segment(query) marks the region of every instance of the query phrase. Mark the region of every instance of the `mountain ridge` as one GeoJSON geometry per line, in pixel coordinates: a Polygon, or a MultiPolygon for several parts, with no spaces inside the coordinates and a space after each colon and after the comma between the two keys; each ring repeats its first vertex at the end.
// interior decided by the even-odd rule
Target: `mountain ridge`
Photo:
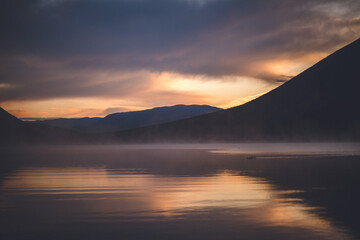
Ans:
{"type": "Polygon", "coordinates": [[[360,62],[360,38],[341,49],[335,52],[280,86],[264,95],[243,105],[234,107],[223,111],[166,124],[120,132],[115,134],[124,141],[165,141],[169,140],[184,141],[318,141],[335,141],[360,140],[360,115],[355,106],[360,100],[357,91],[360,87],[360,70],[357,63],[360,62]]]}
{"type": "Polygon", "coordinates": [[[47,120],[35,121],[37,123],[74,130],[82,132],[111,132],[146,126],[168,122],[191,117],[222,110],[223,109],[207,105],[195,105],[197,104],[190,105],[178,104],[178,105],[158,107],[137,111],[122,112],[109,114],[103,118],[63,118],[47,120]]]}
{"type": "Polygon", "coordinates": [[[41,124],[28,122],[24,122],[12,115],[2,108],[0,106],[0,145],[20,145],[43,144],[62,144],[66,143],[68,144],[79,143],[94,142],[90,136],[80,133],[69,130],[45,125],[41,124]]]}
{"type": "MultiPolygon", "coordinates": [[[[360,141],[360,113],[357,106],[360,102],[360,95],[358,91],[360,87],[360,69],[358,65],[360,61],[360,38],[352,43],[335,52],[293,78],[279,87],[248,103],[228,109],[170,122],[110,133],[98,134],[85,134],[73,131],[31,122],[23,122],[0,108],[0,129],[2,133],[0,143],[15,142],[27,143],[31,142],[52,143],[117,143],[172,142],[176,143],[183,142],[244,142],[305,141],[360,141]]],[[[115,114],[110,118],[119,116],[115,114]]]]}

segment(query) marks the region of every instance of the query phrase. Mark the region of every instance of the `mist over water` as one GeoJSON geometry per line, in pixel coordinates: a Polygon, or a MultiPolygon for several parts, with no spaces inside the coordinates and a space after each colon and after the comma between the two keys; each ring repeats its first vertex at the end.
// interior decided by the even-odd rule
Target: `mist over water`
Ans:
{"type": "Polygon", "coordinates": [[[295,144],[245,144],[145,145],[65,146],[2,148],[0,152],[1,161],[0,184],[0,235],[2,239],[275,239],[360,239],[358,222],[360,193],[355,183],[360,181],[360,148],[358,143],[316,143],[295,144]]]}

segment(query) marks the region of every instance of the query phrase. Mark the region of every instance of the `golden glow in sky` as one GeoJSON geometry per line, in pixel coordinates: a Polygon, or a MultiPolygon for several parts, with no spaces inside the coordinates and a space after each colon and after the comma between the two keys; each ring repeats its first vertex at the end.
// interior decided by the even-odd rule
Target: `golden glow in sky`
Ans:
{"type": "MultiPolygon", "coordinates": [[[[262,80],[250,77],[235,76],[215,77],[211,77],[202,75],[187,75],[165,72],[156,74],[156,73],[141,72],[140,77],[148,78],[150,83],[148,87],[119,98],[115,96],[106,97],[93,97],[61,98],[38,100],[14,101],[2,102],[2,106],[11,113],[20,118],[59,118],[102,117],[114,112],[134,111],[147,109],[153,107],[174,105],[179,104],[204,104],[224,108],[228,108],[243,104],[260,96],[280,85],[280,83],[262,80]]],[[[291,76],[304,70],[309,64],[304,62],[294,63],[284,60],[264,65],[274,73],[286,76],[291,76]]],[[[118,72],[108,74],[102,73],[94,76],[98,77],[97,84],[105,84],[113,82],[117,79],[128,77],[128,73],[123,76],[118,72]]]]}
{"type": "Polygon", "coordinates": [[[3,4],[2,21],[9,24],[3,29],[0,40],[0,106],[20,118],[101,117],[111,113],[146,109],[179,104],[203,104],[226,108],[243,104],[275,88],[285,81],[298,74],[336,50],[359,38],[360,26],[360,3],[356,1],[333,0],[329,1],[316,1],[308,0],[298,1],[268,0],[264,1],[236,0],[130,1],[47,0],[39,1],[29,1],[21,7],[7,0],[3,4]],[[47,23],[46,29],[42,23],[47,23]]]}
{"type": "MultiPolygon", "coordinates": [[[[211,77],[203,75],[185,75],[171,72],[155,73],[143,72],[129,76],[131,77],[145,78],[148,86],[122,96],[116,97],[116,93],[106,97],[74,97],[32,100],[12,101],[3,102],[2,105],[6,110],[20,118],[60,118],[103,117],[114,112],[119,112],[143,110],[154,107],[175,105],[178,104],[204,104],[224,108],[228,108],[243,104],[258,97],[282,84],[278,82],[266,81],[250,77],[237,76],[211,77]]],[[[294,63],[284,60],[262,65],[274,73],[286,76],[291,76],[304,70],[310,63],[294,63]]],[[[112,84],[119,79],[128,78],[129,74],[124,74],[124,76],[117,72],[111,73],[101,73],[91,76],[99,79],[94,82],[100,85],[112,84]]]]}
{"type": "MultiPolygon", "coordinates": [[[[6,110],[20,118],[70,118],[93,117],[103,117],[111,113],[117,112],[136,111],[162,106],[167,106],[179,104],[204,104],[224,108],[229,108],[243,104],[256,98],[281,85],[282,82],[270,81],[249,77],[232,75],[234,76],[213,77],[204,75],[187,75],[176,73],[167,72],[155,73],[141,70],[143,71],[131,73],[124,73],[116,71],[92,73],[86,73],[88,79],[93,79],[92,84],[101,91],[103,86],[114,86],[112,94],[105,97],[73,97],[32,100],[10,101],[6,101],[1,104],[6,110]],[[138,79],[144,80],[145,84],[139,88],[135,86],[135,90],[123,95],[116,96],[116,88],[121,88],[123,81],[126,89],[128,79],[138,81],[138,79]]],[[[264,68],[267,72],[277,75],[287,79],[300,73],[307,68],[327,55],[325,54],[312,54],[310,53],[294,62],[288,59],[276,59],[259,63],[259,67],[264,68]]],[[[7,88],[12,87],[7,84],[1,84],[0,88],[7,88]]],[[[75,73],[75,77],[85,73],[75,73]]]]}
{"type": "Polygon", "coordinates": [[[121,98],[91,98],[87,97],[81,98],[64,98],[44,100],[18,101],[13,101],[7,102],[3,105],[6,110],[20,118],[57,118],[70,117],[74,118],[85,117],[102,117],[114,112],[118,112],[142,110],[154,107],[181,104],[203,104],[215,106],[222,108],[228,108],[242,104],[255,98],[278,86],[280,83],[272,83],[256,79],[237,77],[229,77],[219,80],[215,78],[210,78],[202,76],[186,76],[178,74],[166,73],[162,73],[153,78],[153,85],[149,89],[121,98]]]}

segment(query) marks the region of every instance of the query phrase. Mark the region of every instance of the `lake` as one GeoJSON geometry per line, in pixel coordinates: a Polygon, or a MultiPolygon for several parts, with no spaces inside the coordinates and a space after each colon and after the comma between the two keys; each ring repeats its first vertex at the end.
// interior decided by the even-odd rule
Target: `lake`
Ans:
{"type": "Polygon", "coordinates": [[[307,239],[332,239],[337,240],[360,239],[360,188],[360,145],[356,143],[288,144],[213,144],[72,146],[0,147],[1,168],[0,173],[0,239],[24,239],[153,239],[160,240],[185,239],[274,239],[278,240],[307,239]]]}

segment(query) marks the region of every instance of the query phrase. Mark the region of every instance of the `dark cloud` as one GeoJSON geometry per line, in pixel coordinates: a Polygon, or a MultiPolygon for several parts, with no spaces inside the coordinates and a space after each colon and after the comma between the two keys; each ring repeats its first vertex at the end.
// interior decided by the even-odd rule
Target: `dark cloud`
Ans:
{"type": "Polygon", "coordinates": [[[60,97],[93,96],[121,96],[144,90],[151,84],[148,77],[140,75],[129,77],[120,77],[122,72],[128,73],[143,70],[154,72],[168,71],[183,74],[198,74],[219,77],[230,75],[248,76],[272,81],[283,80],[282,76],[262,68],[265,62],[281,59],[295,60],[303,58],[310,53],[328,53],[357,38],[360,27],[360,2],[356,0],[249,0],[245,1],[233,0],[172,0],[4,0],[0,9],[0,77],[2,83],[9,84],[14,87],[0,88],[0,101],[25,99],[42,99],[60,97]],[[112,75],[108,79],[104,78],[104,74],[112,75]]]}

